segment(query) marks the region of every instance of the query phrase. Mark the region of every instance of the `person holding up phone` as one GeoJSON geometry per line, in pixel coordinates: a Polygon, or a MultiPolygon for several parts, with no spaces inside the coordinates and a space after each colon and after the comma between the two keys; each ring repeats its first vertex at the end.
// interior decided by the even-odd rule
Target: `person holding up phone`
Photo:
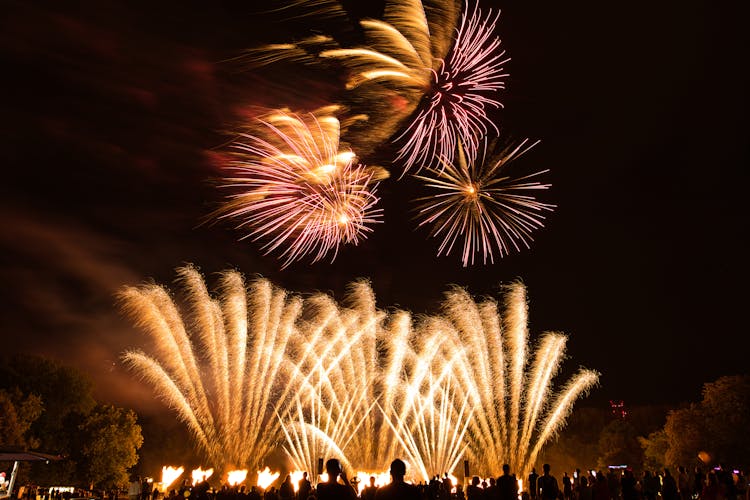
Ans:
{"type": "Polygon", "coordinates": [[[357,495],[353,487],[350,483],[338,459],[332,458],[327,461],[325,465],[326,471],[328,475],[328,481],[317,484],[317,496],[318,500],[355,500],[357,495]],[[339,476],[344,483],[338,481],[339,476]]]}

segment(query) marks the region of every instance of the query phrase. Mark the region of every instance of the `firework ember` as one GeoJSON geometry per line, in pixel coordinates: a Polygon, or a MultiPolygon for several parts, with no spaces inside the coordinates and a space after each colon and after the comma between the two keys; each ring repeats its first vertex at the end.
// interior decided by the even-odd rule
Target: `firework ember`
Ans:
{"type": "Polygon", "coordinates": [[[505,58],[505,51],[500,49],[500,39],[494,35],[499,13],[493,16],[491,10],[485,17],[476,5],[470,13],[468,5],[462,16],[454,44],[447,58],[440,63],[439,69],[433,70],[430,90],[425,97],[425,103],[403,133],[396,140],[403,143],[399,150],[398,158],[404,161],[405,172],[415,166],[418,170],[425,166],[440,167],[442,161],[452,163],[454,159],[455,144],[461,141],[470,157],[476,156],[481,139],[488,134],[490,128],[497,132],[497,128],[487,117],[486,108],[497,108],[502,105],[494,96],[497,91],[504,88],[503,78],[507,76],[502,65],[510,59],[505,58]]]}
{"type": "Polygon", "coordinates": [[[279,110],[259,120],[260,130],[255,134],[244,134],[234,145],[234,160],[229,168],[233,174],[224,179],[223,187],[231,191],[227,202],[214,214],[215,218],[235,221],[237,229],[248,232],[246,237],[258,242],[265,253],[276,253],[283,262],[282,268],[308,256],[315,262],[329,256],[334,260],[341,244],[358,244],[379,220],[380,210],[374,208],[378,200],[374,171],[358,163],[355,152],[339,145],[340,123],[334,116],[296,115],[279,110]]]}
{"type": "Polygon", "coordinates": [[[513,179],[506,173],[508,164],[536,145],[525,140],[518,145],[506,148],[489,159],[468,157],[459,142],[457,163],[444,162],[442,169],[427,169],[425,174],[414,176],[422,181],[432,194],[419,199],[418,216],[419,226],[430,226],[431,236],[442,239],[437,255],[449,255],[455,246],[462,247],[461,259],[465,267],[474,264],[476,255],[481,253],[483,263],[494,262],[493,248],[501,257],[508,254],[511,249],[520,250],[519,243],[528,249],[532,231],[543,226],[543,212],[552,210],[554,206],[540,202],[527,193],[546,189],[550,186],[531,180],[547,171],[513,179]]]}

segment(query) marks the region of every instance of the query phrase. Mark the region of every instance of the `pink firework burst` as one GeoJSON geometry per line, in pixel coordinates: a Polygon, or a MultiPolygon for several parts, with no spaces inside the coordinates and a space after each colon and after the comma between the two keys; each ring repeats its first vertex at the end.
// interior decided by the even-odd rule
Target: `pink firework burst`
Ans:
{"type": "Polygon", "coordinates": [[[475,157],[482,137],[486,136],[489,128],[498,132],[497,127],[488,119],[486,111],[488,107],[500,108],[502,104],[493,97],[495,92],[504,88],[504,65],[509,59],[505,57],[505,51],[500,49],[500,40],[494,34],[499,12],[493,15],[491,9],[485,17],[476,4],[472,11],[467,4],[459,24],[453,47],[437,71],[432,70],[433,78],[432,84],[417,115],[405,130],[396,138],[396,142],[402,142],[398,152],[398,159],[403,161],[404,173],[414,167],[439,167],[442,159],[451,164],[454,158],[455,143],[461,141],[470,157],[475,157]]]}
{"type": "Polygon", "coordinates": [[[373,178],[373,170],[358,163],[355,153],[347,149],[339,150],[339,121],[331,116],[317,117],[313,115],[300,116],[278,111],[259,121],[265,129],[264,136],[245,134],[234,144],[235,160],[229,167],[233,174],[224,179],[223,187],[232,190],[226,202],[214,215],[218,219],[236,220],[236,228],[248,231],[245,237],[262,243],[261,250],[266,254],[275,253],[282,262],[282,269],[308,255],[315,263],[331,253],[335,260],[340,243],[357,245],[372,229],[369,224],[379,222],[381,210],[373,208],[380,199],[376,196],[377,184],[373,178]]]}
{"type": "Polygon", "coordinates": [[[437,255],[449,255],[455,246],[462,246],[462,258],[463,266],[473,265],[477,253],[482,253],[484,265],[488,259],[494,264],[493,249],[497,250],[501,258],[513,248],[518,252],[521,244],[528,249],[532,231],[543,226],[543,212],[552,210],[555,206],[539,202],[528,192],[548,189],[550,185],[537,182],[533,178],[546,172],[546,170],[515,179],[506,174],[508,164],[525,153],[537,144],[524,140],[519,145],[507,147],[487,162],[484,155],[478,163],[473,157],[467,162],[466,155],[459,142],[457,164],[444,162],[442,169],[426,168],[427,175],[416,175],[433,193],[417,200],[419,227],[429,225],[431,237],[442,238],[437,255]]]}

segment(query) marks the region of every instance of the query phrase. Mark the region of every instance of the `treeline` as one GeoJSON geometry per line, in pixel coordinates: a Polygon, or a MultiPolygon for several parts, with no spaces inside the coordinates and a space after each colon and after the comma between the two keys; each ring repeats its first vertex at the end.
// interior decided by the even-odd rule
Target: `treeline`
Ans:
{"type": "Polygon", "coordinates": [[[48,359],[32,356],[17,356],[0,358],[0,450],[34,450],[44,453],[63,456],[62,460],[43,464],[28,463],[23,465],[17,483],[56,484],[103,488],[125,486],[128,481],[128,469],[138,462],[138,451],[143,441],[136,415],[132,410],[99,403],[92,396],[92,382],[78,370],[48,359]]]}
{"type": "Polygon", "coordinates": [[[607,408],[577,408],[557,440],[549,445],[539,462],[557,463],[557,470],[570,470],[590,468],[603,469],[610,465],[628,465],[637,472],[681,465],[687,467],[714,467],[721,463],[728,466],[743,467],[750,465],[750,405],[750,375],[724,376],[703,386],[701,401],[682,404],[677,407],[661,405],[626,407],[626,415],[614,414],[607,408]]]}

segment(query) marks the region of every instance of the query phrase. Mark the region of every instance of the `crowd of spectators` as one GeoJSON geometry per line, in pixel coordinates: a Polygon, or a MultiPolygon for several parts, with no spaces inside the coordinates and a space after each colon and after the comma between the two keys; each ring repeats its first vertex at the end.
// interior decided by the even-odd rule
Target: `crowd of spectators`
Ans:
{"type": "MultiPolygon", "coordinates": [[[[411,484],[405,481],[406,465],[397,458],[390,466],[391,483],[380,487],[375,484],[375,478],[371,476],[369,484],[359,491],[356,482],[348,479],[338,460],[330,459],[326,464],[328,480],[313,486],[306,473],[296,486],[288,475],[280,485],[267,488],[224,485],[217,489],[212,488],[205,479],[193,485],[186,481],[180,486],[161,493],[151,482],[134,479],[127,490],[129,500],[355,500],[359,497],[363,500],[750,500],[748,471],[732,470],[721,465],[713,469],[705,471],[699,468],[689,471],[679,465],[674,472],[667,468],[656,471],[645,470],[637,474],[628,467],[582,471],[578,468],[570,475],[564,470],[559,480],[551,472],[551,467],[545,463],[541,476],[534,470],[521,482],[506,463],[500,476],[481,479],[476,476],[466,480],[467,485],[455,484],[448,474],[434,476],[430,481],[411,484]]],[[[83,490],[44,488],[27,485],[18,489],[17,498],[27,500],[68,500],[84,498],[96,498],[116,500],[122,496],[119,490],[92,492],[83,490]]]]}

